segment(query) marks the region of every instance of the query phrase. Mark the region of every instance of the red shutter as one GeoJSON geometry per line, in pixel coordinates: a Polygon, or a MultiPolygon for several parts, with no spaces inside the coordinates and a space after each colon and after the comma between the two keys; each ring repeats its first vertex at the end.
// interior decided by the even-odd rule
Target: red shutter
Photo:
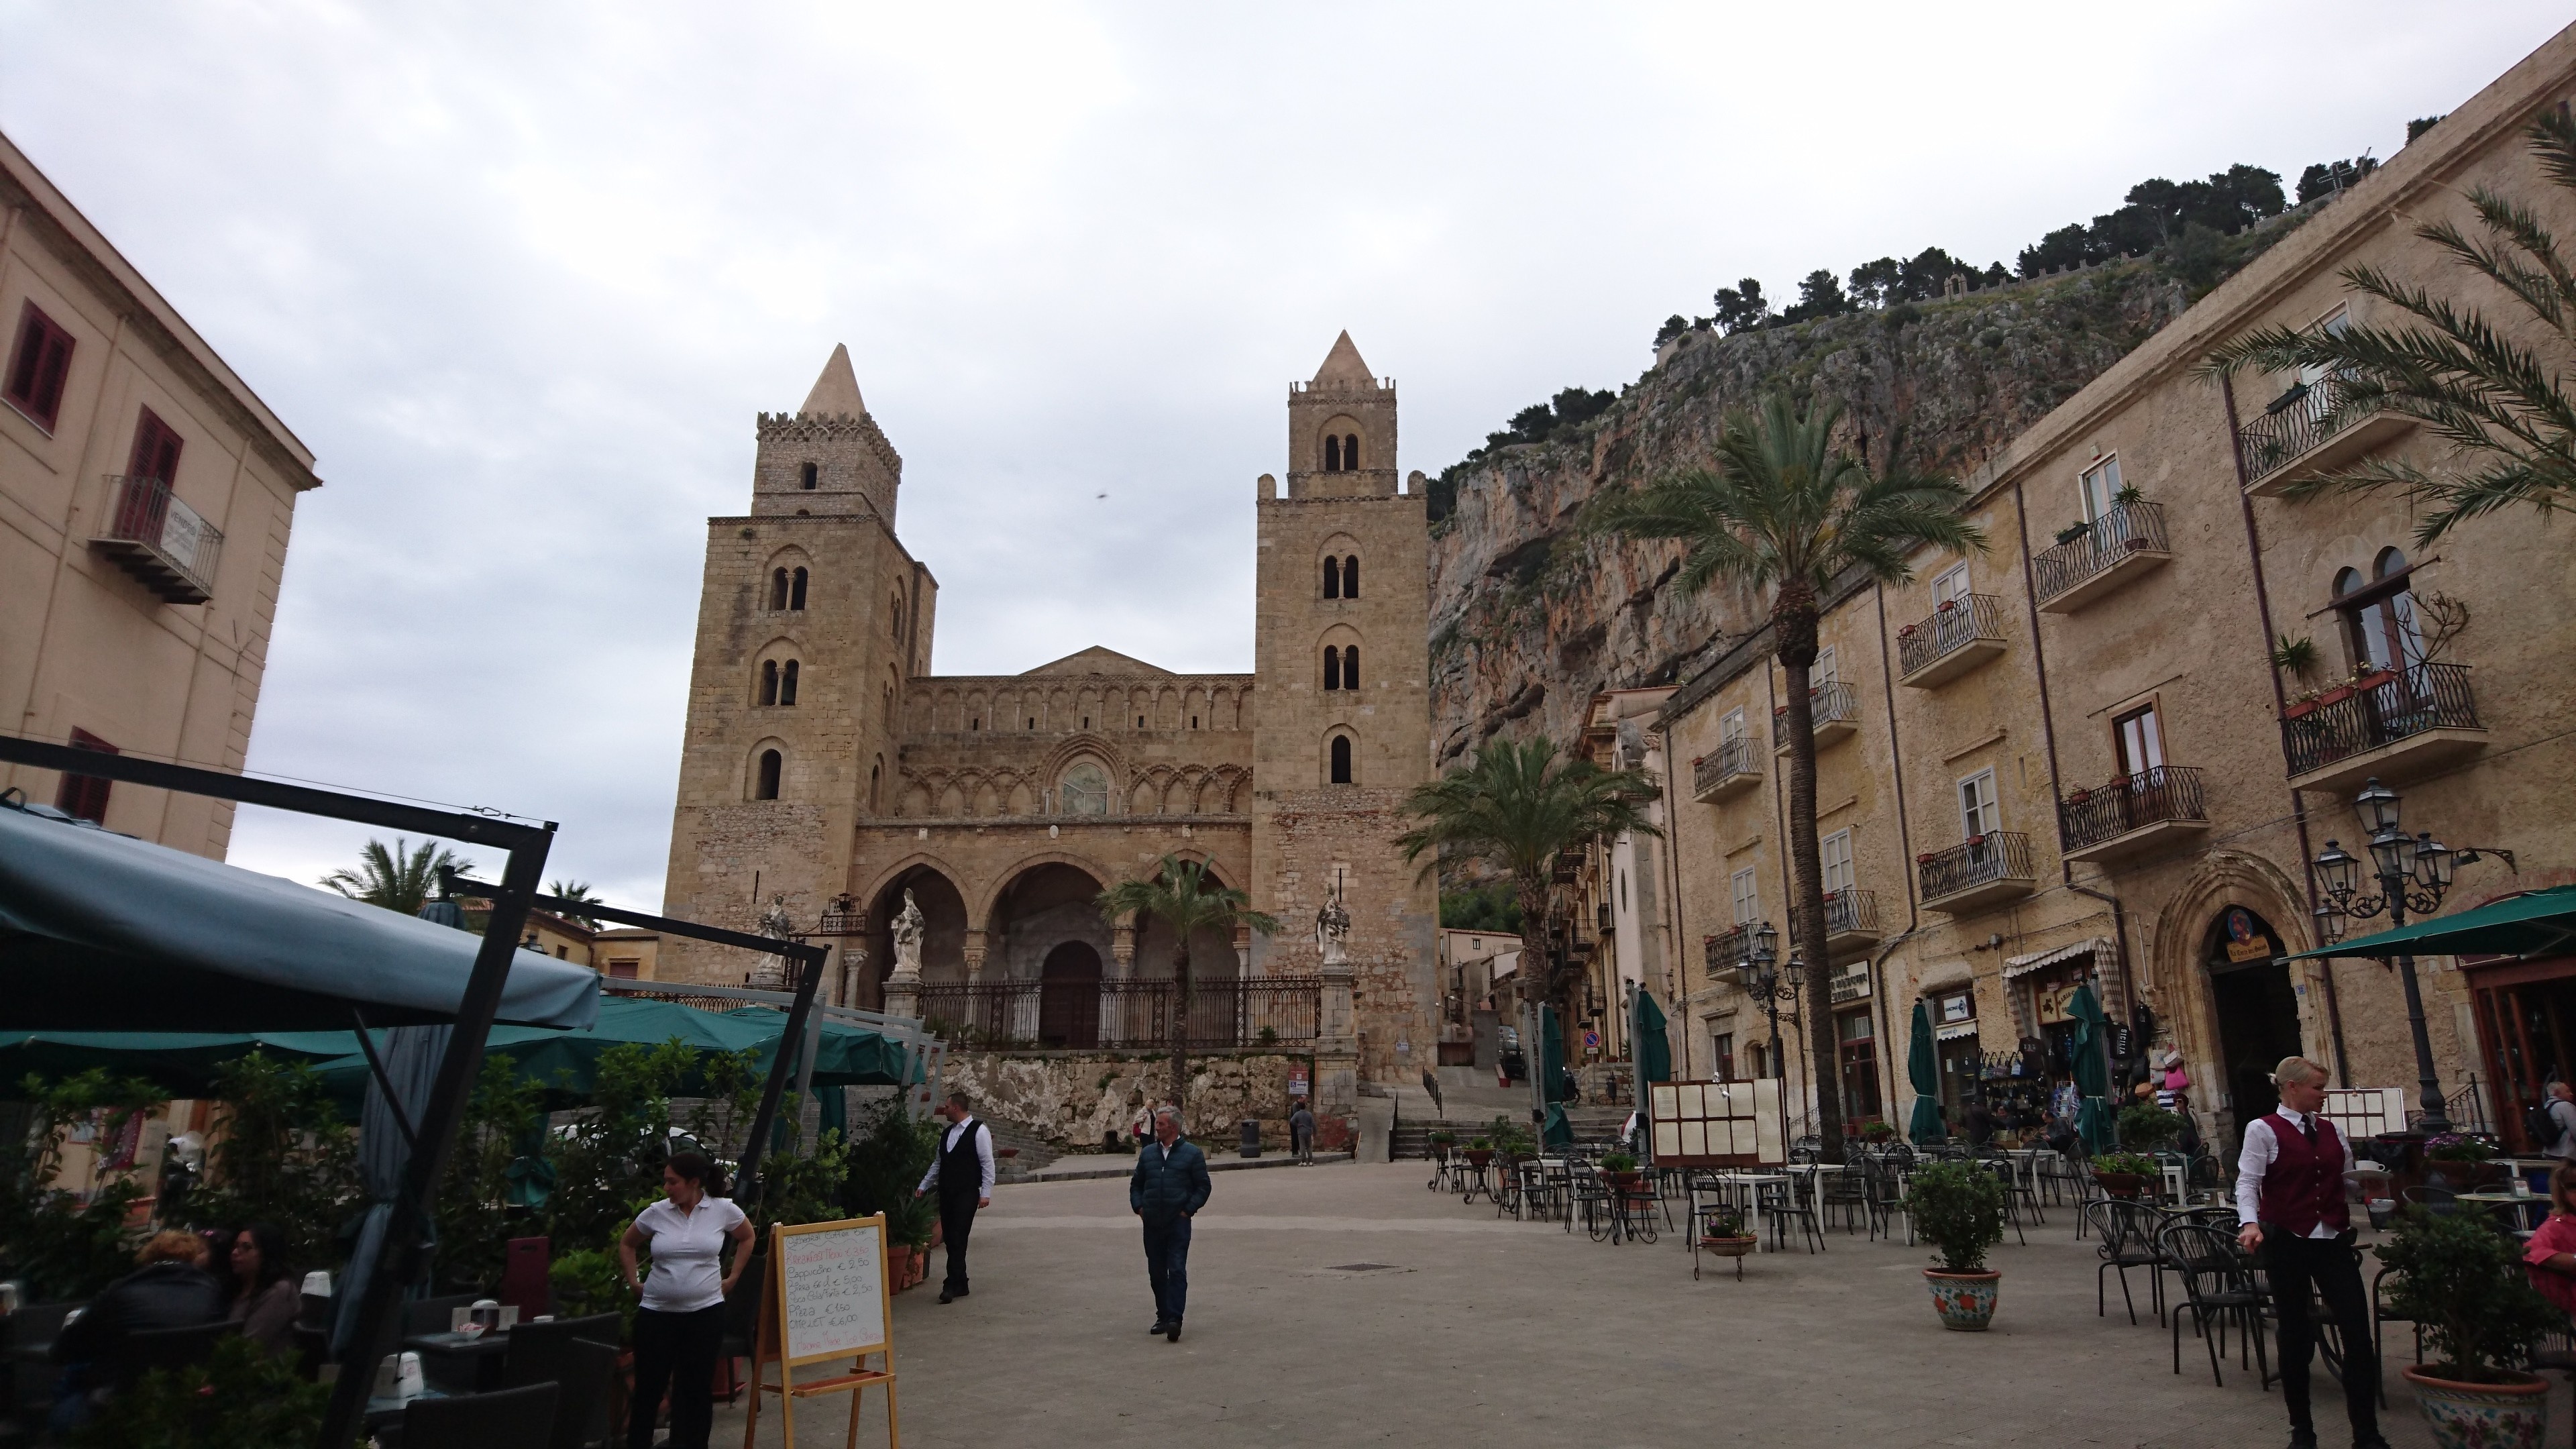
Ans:
{"type": "Polygon", "coordinates": [[[7,400],[50,432],[57,420],[74,346],[73,337],[30,302],[26,305],[10,361],[5,390],[7,400]]]}
{"type": "Polygon", "coordinates": [[[128,476],[158,479],[166,484],[174,481],[184,441],[148,408],[141,409],[128,471],[128,476]]]}
{"type": "MultiPolygon", "coordinates": [[[[56,807],[77,818],[103,823],[113,782],[100,777],[64,774],[58,786],[56,807]]],[[[92,750],[107,754],[121,753],[117,747],[82,729],[73,728],[69,742],[73,748],[92,750]]]]}

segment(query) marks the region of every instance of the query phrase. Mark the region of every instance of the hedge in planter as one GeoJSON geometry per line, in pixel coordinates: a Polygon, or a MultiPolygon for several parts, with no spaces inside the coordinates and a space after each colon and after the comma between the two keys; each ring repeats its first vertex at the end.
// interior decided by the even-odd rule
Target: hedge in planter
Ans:
{"type": "Polygon", "coordinates": [[[2400,1212],[2391,1239],[2373,1250],[2394,1273],[2386,1287],[2390,1315],[2418,1323],[2425,1341],[2428,1375],[2463,1383],[2519,1382],[2535,1348],[2547,1334],[2565,1328],[2566,1318],[2527,1281],[2518,1245],[2478,1215],[2435,1216],[2414,1204],[2400,1212]]]}
{"type": "Polygon", "coordinates": [[[1967,1331],[1983,1331],[1994,1311],[2000,1274],[1986,1268],[1986,1253],[2001,1242],[2003,1231],[2003,1186],[1994,1175],[1973,1164],[1946,1162],[1922,1167],[1912,1177],[1904,1203],[1918,1235],[1934,1247],[1936,1268],[1926,1271],[1926,1280],[1945,1327],[1967,1331]]]}

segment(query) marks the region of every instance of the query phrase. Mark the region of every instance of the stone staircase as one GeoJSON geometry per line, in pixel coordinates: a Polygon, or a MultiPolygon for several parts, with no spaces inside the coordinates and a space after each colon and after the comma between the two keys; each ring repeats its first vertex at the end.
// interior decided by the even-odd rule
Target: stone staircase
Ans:
{"type": "MultiPolygon", "coordinates": [[[[1397,1120],[1392,1139],[1392,1158],[1426,1159],[1430,1156],[1429,1137],[1434,1131],[1445,1130],[1455,1133],[1462,1145],[1491,1124],[1495,1111],[1469,1108],[1449,1100],[1450,1115],[1443,1117],[1432,1115],[1428,1096],[1416,1089],[1413,1094],[1422,1098],[1418,1116],[1413,1101],[1403,1101],[1404,1110],[1397,1120]]],[[[1625,1107],[1573,1106],[1566,1111],[1577,1145],[1596,1152],[1614,1144],[1630,1110],[1625,1107]]],[[[1526,1105],[1509,1114],[1516,1122],[1526,1117],[1526,1105]]]]}
{"type": "Polygon", "coordinates": [[[1035,1171],[1056,1161],[1063,1154],[1031,1131],[1016,1124],[986,1118],[982,1119],[991,1131],[996,1154],[996,1182],[1005,1183],[1025,1181],[1035,1171]],[[1003,1151],[1016,1148],[1015,1156],[1002,1156],[1003,1151]]]}

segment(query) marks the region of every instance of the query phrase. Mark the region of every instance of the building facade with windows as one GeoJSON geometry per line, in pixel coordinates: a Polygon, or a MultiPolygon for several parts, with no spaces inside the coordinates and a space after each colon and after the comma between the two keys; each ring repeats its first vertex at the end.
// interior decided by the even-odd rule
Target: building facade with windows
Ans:
{"type": "MultiPolygon", "coordinates": [[[[0,731],[232,771],[244,764],[297,500],[320,483],[311,453],[175,310],[11,142],[0,140],[0,420],[0,731]]],[[[232,803],[0,764],[0,786],[132,835],[219,859],[226,851],[232,803]]]]}
{"type": "MultiPolygon", "coordinates": [[[[1169,853],[1199,861],[1283,923],[1278,936],[1191,940],[1190,1039],[1207,1048],[1308,1045],[1372,1078],[1410,1076],[1436,1059],[1435,889],[1395,849],[1404,795],[1428,776],[1427,531],[1420,475],[1398,486],[1395,386],[1372,375],[1345,333],[1313,378],[1290,389],[1287,478],[1259,478],[1255,658],[1250,674],[1180,674],[1098,647],[1009,676],[932,675],[936,582],[895,530],[901,462],[863,403],[845,351],[838,348],[799,411],[762,417],[750,513],[712,520],[666,897],[672,915],[751,927],[767,908],[840,947],[836,999],[876,1007],[894,963],[893,926],[909,898],[924,924],[922,1009],[969,1043],[1011,1050],[1149,1049],[1170,1042],[1176,946],[1159,923],[1105,922],[1092,901],[1169,853]],[[1316,921],[1335,902],[1348,917],[1346,976],[1324,971],[1316,921]]],[[[740,962],[673,940],[662,945],[661,980],[718,982],[740,962]]],[[[1323,1105],[1353,1088],[1319,1066],[1323,1105]]]]}
{"type": "MultiPolygon", "coordinates": [[[[2576,234],[2576,207],[2540,173],[2523,132],[2532,117],[2576,100],[2576,31],[2554,39],[2064,403],[1968,479],[1987,552],[1915,558],[1911,583],[1844,582],[1829,595],[1816,685],[1819,807],[1830,930],[1821,950],[1788,939],[1784,756],[1777,753],[1781,682],[1766,630],[1676,693],[1659,720],[1674,738],[1681,936],[1698,948],[1674,1027],[1702,1075],[1761,1071],[1746,1043],[1769,1037],[1761,1006],[1736,985],[1747,932],[1777,922],[1782,948],[1832,972],[1837,1061],[1821,1064],[1784,1021],[1792,1085],[1840,1092],[1847,1119],[1907,1120],[1906,1046],[1918,1003],[1937,1037],[1942,1102],[1954,1122],[1973,1093],[2013,1121],[2050,1103],[2072,992],[2091,983],[2115,1024],[2113,1049],[2132,1070],[2168,1048],[2184,1057],[2204,1131],[2222,1143],[2274,1101],[2264,1071],[2292,1051],[2324,1061],[2341,1085],[2406,1088],[2411,1103],[2418,1070],[2401,982],[2375,960],[2286,961],[2321,942],[2311,862],[2333,841],[2361,854],[2354,794],[2375,778],[2404,795],[2405,829],[2492,851],[2461,871],[2445,910],[2576,879],[2576,821],[2563,806],[2576,766],[2576,554],[2562,530],[2519,508],[2464,523],[2427,550],[2403,495],[2286,497],[2298,479],[2366,457],[2462,467],[2429,431],[2393,414],[2338,414],[2328,376],[2211,376],[2200,366],[2215,348],[2258,327],[2325,328],[2392,321],[2341,278],[2358,264],[2512,318],[2511,299],[2466,277],[2415,226],[2472,219],[2464,192],[2482,185],[2528,203],[2562,236],[2576,234]]],[[[2492,963],[2420,961],[2427,1030],[2453,1118],[2513,1133],[2545,1078],[2574,1068],[2556,1011],[2576,1007],[2576,961],[2492,963]]]]}

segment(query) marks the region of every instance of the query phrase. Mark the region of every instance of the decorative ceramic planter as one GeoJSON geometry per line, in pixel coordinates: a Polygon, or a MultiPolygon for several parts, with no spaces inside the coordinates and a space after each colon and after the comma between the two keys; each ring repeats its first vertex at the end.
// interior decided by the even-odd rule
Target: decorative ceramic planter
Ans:
{"type": "MultiPolygon", "coordinates": [[[[1703,1236],[1698,1241],[1698,1251],[1720,1257],[1734,1259],[1736,1263],[1735,1275],[1740,1282],[1743,1276],[1743,1259],[1754,1251],[1759,1239],[1752,1236],[1703,1236]]],[[[1694,1280],[1698,1278],[1699,1270],[1695,1259],[1693,1269],[1694,1280]]]]}
{"type": "Polygon", "coordinates": [[[2548,1426],[2548,1382],[2536,1376],[2517,1375],[2518,1382],[2499,1384],[2466,1383],[2433,1377],[2415,1366],[2405,1366],[2401,1371],[2416,1393],[2418,1405],[2440,1449],[2541,1449],[2548,1426]]]}
{"type": "Polygon", "coordinates": [[[2098,1185],[2111,1197],[2130,1200],[2136,1199],[2143,1193],[2149,1182],[2147,1177],[2142,1174],[2095,1171],[2093,1175],[2098,1185]]]}
{"type": "Polygon", "coordinates": [[[1957,1331],[1983,1332],[1988,1328],[1997,1307],[2000,1272],[1956,1273],[1927,1269],[1923,1272],[1944,1328],[1957,1331]]]}

